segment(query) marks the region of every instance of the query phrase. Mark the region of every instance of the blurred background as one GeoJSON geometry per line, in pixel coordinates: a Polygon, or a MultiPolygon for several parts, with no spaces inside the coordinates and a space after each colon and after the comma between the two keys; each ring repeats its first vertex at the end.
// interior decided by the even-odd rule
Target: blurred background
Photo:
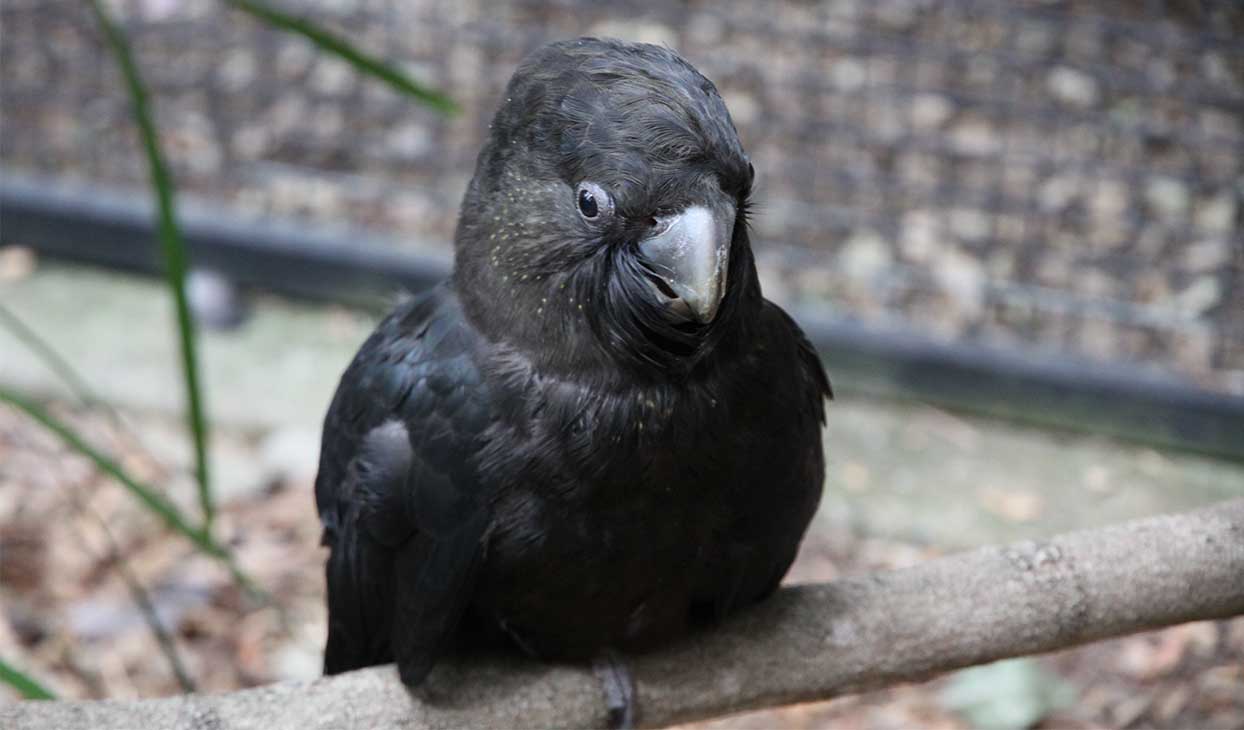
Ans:
{"type": "MultiPolygon", "coordinates": [[[[0,655],[62,697],[127,697],[226,689],[318,673],[324,630],[322,558],[310,488],[318,452],[318,425],[341,370],[397,290],[423,287],[447,273],[456,211],[490,118],[513,68],[528,51],[551,39],[600,34],[672,46],[721,90],[757,171],[754,245],[766,295],[793,310],[823,353],[837,393],[826,434],[829,470],[825,504],[790,580],[828,580],[840,574],[907,565],[947,551],[1192,507],[1244,493],[1244,7],[1234,0],[705,2],[317,0],[282,6],[450,96],[462,112],[451,116],[406,97],[296,35],[210,0],[130,0],[105,4],[131,42],[176,186],[193,272],[188,296],[198,316],[219,539],[270,598],[257,601],[222,567],[19,408],[0,404],[0,655]]],[[[73,0],[0,0],[0,306],[0,384],[37,401],[102,452],[188,513],[196,509],[193,444],[185,430],[175,314],[160,278],[147,165],[121,74],[89,5],[73,0]],[[86,382],[97,405],[83,406],[34,340],[52,350],[86,382]]],[[[1128,727],[1244,727],[1244,621],[1192,625],[855,698],[720,721],[720,727],[1128,727]]]]}

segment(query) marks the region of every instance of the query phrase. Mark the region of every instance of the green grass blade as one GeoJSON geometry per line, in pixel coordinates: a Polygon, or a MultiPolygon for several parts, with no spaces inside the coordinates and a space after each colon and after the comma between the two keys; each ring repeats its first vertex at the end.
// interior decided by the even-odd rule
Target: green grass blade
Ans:
{"type": "Polygon", "coordinates": [[[55,699],[55,695],[32,678],[0,659],[0,681],[13,687],[26,699],[32,699],[51,700],[55,699]]]}
{"type": "Polygon", "coordinates": [[[74,430],[54,417],[42,407],[4,386],[0,386],[0,401],[8,402],[55,434],[71,448],[91,460],[99,470],[114,478],[124,486],[146,507],[175,531],[190,539],[200,550],[222,560],[228,559],[228,552],[216,543],[206,531],[191,525],[183,516],[176,506],[163,497],[156,489],[133,478],[115,462],[91,446],[74,430]]]}
{"type": "MultiPolygon", "coordinates": [[[[127,559],[121,551],[105,520],[80,499],[75,499],[78,510],[91,515],[99,525],[109,545],[109,559],[122,579],[152,632],[174,675],[185,692],[195,691],[194,683],[180,658],[174,642],[160,622],[149,593],[129,568],[127,559]]],[[[124,429],[124,425],[117,410],[96,395],[72,365],[36,332],[0,303],[0,325],[7,329],[33,352],[73,391],[84,406],[104,409],[117,429],[124,429]]],[[[80,540],[81,536],[73,533],[80,540]]]]}
{"type": "Polygon", "coordinates": [[[103,8],[101,0],[91,0],[92,8],[125,80],[131,100],[133,112],[150,170],[150,176],[158,212],[158,235],[163,253],[167,282],[175,303],[180,345],[183,375],[188,407],[188,423],[194,442],[196,474],[205,529],[209,533],[215,512],[212,496],[207,451],[207,423],[201,390],[198,364],[196,326],[190,311],[185,287],[187,264],[185,245],[176,219],[173,183],[159,147],[159,141],[147,100],[147,92],[134,61],[125,35],[103,8]]]}
{"type": "Polygon", "coordinates": [[[417,82],[392,64],[357,49],[347,41],[309,21],[289,14],[265,2],[254,0],[224,0],[231,6],[275,27],[304,37],[321,49],[337,56],[351,65],[357,70],[384,82],[403,94],[414,98],[426,105],[448,114],[456,114],[459,108],[447,95],[417,82]]]}
{"type": "Polygon", "coordinates": [[[116,431],[128,438],[133,446],[153,460],[157,460],[151,449],[144,444],[142,439],[125,421],[116,407],[102,398],[89,386],[84,377],[49,343],[10,309],[0,303],[0,326],[6,329],[42,361],[77,397],[84,407],[101,410],[107,415],[116,431]]]}
{"type": "Polygon", "coordinates": [[[71,448],[89,459],[101,471],[116,479],[144,505],[153,512],[174,531],[189,539],[199,550],[223,563],[238,585],[259,603],[274,604],[271,598],[238,565],[231,551],[218,543],[207,530],[193,526],[173,503],[164,498],[155,488],[132,477],[117,463],[91,446],[71,428],[54,417],[39,405],[4,386],[0,386],[0,402],[8,402],[56,435],[71,448]]]}
{"type": "Polygon", "coordinates": [[[70,494],[78,514],[90,516],[98,525],[106,543],[106,557],[98,555],[82,534],[70,530],[71,538],[75,540],[83,551],[97,561],[102,559],[111,565],[126,586],[136,606],[143,617],[156,643],[183,691],[192,694],[195,690],[194,682],[182,661],[175,642],[159,617],[158,611],[148,591],[130,567],[129,562],[112,532],[107,520],[87,503],[80,490],[71,490],[70,494]]]}
{"type": "Polygon", "coordinates": [[[103,400],[99,398],[71,364],[67,361],[36,332],[6,307],[0,303],[0,325],[7,329],[57,375],[61,380],[77,397],[86,406],[106,409],[111,417],[116,417],[115,410],[110,408],[103,400]]]}

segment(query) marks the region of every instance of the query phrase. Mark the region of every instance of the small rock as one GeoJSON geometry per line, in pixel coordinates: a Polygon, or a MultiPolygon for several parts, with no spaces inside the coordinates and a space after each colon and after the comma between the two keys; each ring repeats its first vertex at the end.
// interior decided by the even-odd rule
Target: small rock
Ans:
{"type": "Polygon", "coordinates": [[[315,59],[317,55],[310,43],[303,40],[291,38],[282,44],[277,52],[275,66],[279,78],[283,80],[292,80],[304,73],[315,59]]]}
{"type": "Polygon", "coordinates": [[[913,127],[919,130],[933,130],[941,127],[954,113],[954,104],[942,95],[927,93],[921,93],[912,98],[910,109],[910,116],[913,127]]]}
{"type": "Polygon", "coordinates": [[[316,63],[314,70],[310,78],[310,84],[312,88],[321,93],[330,96],[341,96],[350,90],[354,76],[354,71],[348,63],[328,54],[323,54],[316,63]]]}
{"type": "Polygon", "coordinates": [[[990,234],[990,222],[988,214],[980,210],[968,208],[955,208],[950,211],[949,218],[949,229],[962,240],[973,242],[979,242],[985,239],[990,234]]]}
{"type": "Polygon", "coordinates": [[[196,112],[180,114],[174,126],[175,130],[165,135],[175,163],[185,166],[199,175],[209,175],[218,171],[222,163],[222,153],[216,139],[215,131],[209,119],[203,114],[196,112]]]}
{"type": "Polygon", "coordinates": [[[1089,210],[1093,217],[1102,220],[1117,224],[1119,217],[1125,213],[1128,205],[1128,189],[1121,181],[1110,179],[1104,179],[1097,181],[1088,200],[1089,210]]]}
{"type": "Polygon", "coordinates": [[[1224,191],[1217,195],[1198,203],[1194,217],[1195,224],[1200,229],[1207,232],[1229,234],[1234,230],[1237,211],[1235,198],[1228,192],[1224,191]]]}
{"type": "Polygon", "coordinates": [[[932,264],[934,277],[945,291],[952,295],[959,305],[970,312],[978,312],[984,303],[986,277],[983,265],[980,259],[957,248],[944,248],[932,264]]]}
{"type": "Polygon", "coordinates": [[[1104,271],[1097,269],[1090,269],[1086,268],[1076,273],[1074,280],[1074,290],[1101,300],[1118,299],[1118,290],[1117,281],[1104,271]]]}
{"type": "Polygon", "coordinates": [[[1081,192],[1081,178],[1073,175],[1053,175],[1045,181],[1038,193],[1038,200],[1042,210],[1049,212],[1058,212],[1066,208],[1081,192]]]}
{"type": "Polygon", "coordinates": [[[1173,366],[1179,371],[1191,373],[1201,373],[1209,371],[1214,360],[1214,352],[1222,338],[1206,320],[1188,323],[1175,332],[1168,346],[1173,366]]]}
{"type": "Polygon", "coordinates": [[[1160,218],[1168,221],[1182,219],[1189,207],[1189,194],[1184,184],[1177,180],[1167,177],[1156,177],[1150,179],[1145,189],[1145,199],[1148,204],[1160,218]]]}
{"type": "Polygon", "coordinates": [[[1080,71],[1065,66],[1061,66],[1053,69],[1047,78],[1047,88],[1055,98],[1067,104],[1079,107],[1089,107],[1096,103],[1099,96],[1098,85],[1094,78],[1080,71]]]}
{"type": "Polygon", "coordinates": [[[1096,59],[1102,56],[1105,52],[1103,45],[1105,35],[1098,25],[1090,23],[1066,23],[1057,25],[1060,41],[1067,56],[1072,58],[1087,59],[1096,59]]]}
{"type": "Polygon", "coordinates": [[[871,107],[868,122],[877,140],[890,143],[897,142],[904,132],[901,107],[889,100],[875,103],[871,107]]]}
{"type": "Polygon", "coordinates": [[[244,90],[255,80],[257,73],[257,66],[253,52],[247,49],[240,49],[228,53],[223,61],[216,69],[216,78],[222,90],[232,93],[236,93],[244,90]]]}
{"type": "Polygon", "coordinates": [[[932,211],[919,209],[911,211],[904,215],[900,235],[900,244],[903,254],[916,263],[928,262],[940,248],[942,241],[942,234],[939,218],[932,211]]]}
{"type": "Polygon", "coordinates": [[[1148,60],[1146,71],[1147,82],[1154,91],[1162,91],[1173,87],[1178,79],[1178,74],[1174,65],[1170,59],[1161,54],[1153,54],[1148,60]]]}
{"type": "MultiPolygon", "coordinates": [[[[1231,114],[1224,109],[1202,108],[1196,115],[1197,122],[1196,126],[1203,139],[1224,139],[1235,140],[1239,132],[1239,114],[1231,114]]],[[[1205,159],[1211,163],[1215,161],[1226,164],[1215,165],[1210,169],[1215,176],[1221,170],[1238,171],[1239,155],[1222,154],[1216,147],[1208,146],[1204,149],[1211,154],[1205,159]]],[[[1203,172],[1205,176],[1212,172],[1203,172]]]]}
{"type": "Polygon", "coordinates": [[[1075,339],[1082,354],[1094,359],[1108,361],[1119,358],[1120,342],[1120,333],[1117,325],[1103,318],[1087,318],[1080,323],[1075,339]]]}
{"type": "Polygon", "coordinates": [[[1015,26],[1016,35],[1015,42],[1015,49],[1022,53],[1033,56],[1046,55],[1055,42],[1055,35],[1050,25],[1034,23],[1020,23],[1015,26]]]}
{"type": "Polygon", "coordinates": [[[271,135],[265,125],[259,124],[241,126],[233,135],[231,141],[234,154],[243,159],[256,159],[262,157],[267,151],[271,143],[271,135]]]}
{"type": "Polygon", "coordinates": [[[336,141],[345,132],[346,124],[346,117],[340,105],[329,103],[324,103],[316,106],[310,118],[310,126],[315,136],[329,143],[336,141]]]}
{"type": "Polygon", "coordinates": [[[1217,84],[1231,84],[1236,83],[1229,64],[1222,54],[1210,50],[1202,56],[1200,66],[1205,81],[1217,84]]]}
{"type": "Polygon", "coordinates": [[[686,30],[689,41],[696,45],[713,46],[721,42],[726,30],[725,21],[715,14],[707,13],[693,13],[687,23],[686,30]]]}
{"type": "Polygon", "coordinates": [[[679,44],[678,34],[668,26],[663,24],[631,18],[627,20],[610,20],[594,25],[591,29],[589,34],[598,36],[619,38],[624,40],[640,42],[672,48],[677,48],[679,44]]]}
{"type": "Polygon", "coordinates": [[[829,66],[828,81],[837,89],[843,91],[850,91],[862,88],[867,78],[866,68],[859,62],[850,58],[843,58],[835,61],[829,66]]]}
{"type": "Polygon", "coordinates": [[[304,124],[309,114],[308,104],[304,96],[297,92],[291,91],[284,94],[269,107],[266,114],[270,135],[280,138],[291,136],[304,124]]]}
{"type": "Polygon", "coordinates": [[[746,92],[727,89],[723,91],[723,97],[733,120],[740,125],[752,124],[758,119],[760,112],[759,104],[751,94],[746,92]]]}
{"type": "Polygon", "coordinates": [[[1186,270],[1196,273],[1213,272],[1230,261],[1231,251],[1227,241],[1220,239],[1210,239],[1195,242],[1187,246],[1183,252],[1183,263],[1186,270]]]}
{"type": "Polygon", "coordinates": [[[1142,256],[1155,257],[1162,253],[1170,237],[1169,233],[1160,226],[1151,225],[1142,228],[1134,243],[1134,250],[1142,256]]]}
{"type": "Polygon", "coordinates": [[[996,154],[1000,147],[1000,136],[991,123],[985,119],[974,117],[966,117],[953,126],[949,134],[950,139],[955,148],[964,153],[982,156],[996,154]]]}
{"type": "Polygon", "coordinates": [[[876,232],[870,229],[862,229],[852,234],[837,257],[841,269],[847,277],[861,281],[871,280],[880,275],[892,265],[892,256],[886,241],[876,232]]]}
{"type": "Polygon", "coordinates": [[[1222,294],[1221,286],[1217,277],[1212,275],[1205,275],[1197,278],[1186,288],[1175,295],[1175,304],[1184,313],[1189,316],[1198,317],[1219,304],[1222,294]]]}
{"type": "Polygon", "coordinates": [[[176,19],[180,3],[176,0],[143,0],[136,7],[138,17],[148,22],[155,23],[165,22],[176,19]]]}

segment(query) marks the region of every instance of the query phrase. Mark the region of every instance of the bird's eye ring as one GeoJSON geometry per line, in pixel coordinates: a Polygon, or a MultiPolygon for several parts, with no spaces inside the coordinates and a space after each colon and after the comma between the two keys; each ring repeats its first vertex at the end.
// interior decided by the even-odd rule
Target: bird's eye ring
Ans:
{"type": "Polygon", "coordinates": [[[583,182],[577,188],[577,204],[580,214],[589,221],[595,221],[610,214],[613,208],[613,202],[611,196],[599,185],[589,182],[583,182]]]}

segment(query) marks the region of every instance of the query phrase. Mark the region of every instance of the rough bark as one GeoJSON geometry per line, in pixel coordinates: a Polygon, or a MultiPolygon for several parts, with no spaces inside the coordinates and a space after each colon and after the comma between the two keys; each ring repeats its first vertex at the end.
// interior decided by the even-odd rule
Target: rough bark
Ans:
{"type": "MultiPolygon", "coordinates": [[[[745,710],[827,698],[904,681],[920,680],[944,671],[1008,657],[1044,652],[1161,626],[1244,614],[1244,498],[1197,511],[955,555],[907,569],[785,589],[753,610],[658,653],[633,658],[630,665],[636,677],[642,725],[655,727],[745,710]]],[[[315,728],[594,727],[606,721],[602,691],[589,667],[551,666],[509,657],[458,658],[439,665],[423,688],[411,695],[401,686],[391,665],[308,682],[290,682],[231,693],[133,701],[23,702],[0,708],[0,727],[110,730],[137,728],[308,730],[315,728]]]]}

